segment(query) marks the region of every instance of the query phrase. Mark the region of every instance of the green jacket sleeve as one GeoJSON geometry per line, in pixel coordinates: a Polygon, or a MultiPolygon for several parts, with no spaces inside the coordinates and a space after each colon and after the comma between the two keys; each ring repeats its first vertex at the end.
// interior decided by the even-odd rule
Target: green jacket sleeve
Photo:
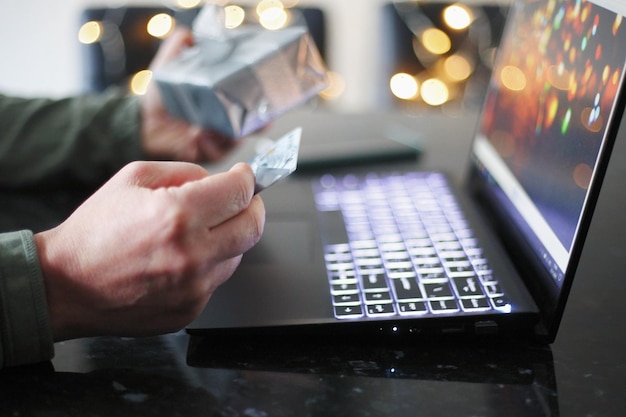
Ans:
{"type": "MultiPolygon", "coordinates": [[[[105,94],[79,96],[64,99],[20,98],[0,95],[0,187],[11,188],[36,186],[43,187],[73,183],[97,185],[107,179],[126,163],[143,157],[141,146],[139,102],[137,98],[112,91],[105,94]]],[[[44,281],[32,232],[20,231],[0,234],[0,368],[10,366],[49,360],[54,355],[53,338],[49,321],[44,281]]]]}
{"type": "Polygon", "coordinates": [[[11,187],[63,185],[71,181],[95,186],[107,179],[128,162],[143,158],[140,137],[139,99],[113,90],[104,94],[85,95],[61,99],[19,98],[0,95],[0,187],[11,187]]]}
{"type": "Polygon", "coordinates": [[[26,231],[19,231],[0,234],[0,368],[5,367],[45,361],[50,359],[54,356],[53,338],[49,320],[44,282],[32,232],[26,231]]]}

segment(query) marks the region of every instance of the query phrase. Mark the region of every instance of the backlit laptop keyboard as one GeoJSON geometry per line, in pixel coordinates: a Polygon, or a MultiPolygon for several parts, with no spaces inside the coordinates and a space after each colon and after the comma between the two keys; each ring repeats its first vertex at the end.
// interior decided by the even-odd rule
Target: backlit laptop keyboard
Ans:
{"type": "Polygon", "coordinates": [[[313,182],[313,189],[320,218],[325,247],[325,258],[333,306],[338,319],[400,315],[446,314],[493,310],[506,310],[508,306],[506,299],[443,176],[437,173],[403,173],[359,177],[351,175],[339,176],[326,175],[313,182]]]}

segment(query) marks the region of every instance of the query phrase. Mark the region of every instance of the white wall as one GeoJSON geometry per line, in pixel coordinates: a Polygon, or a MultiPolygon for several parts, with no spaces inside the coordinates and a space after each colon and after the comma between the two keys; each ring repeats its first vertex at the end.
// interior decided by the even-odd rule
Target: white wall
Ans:
{"type": "Polygon", "coordinates": [[[46,94],[59,95],[73,91],[77,88],[78,66],[77,50],[74,43],[77,23],[76,11],[81,0],[62,0],[50,1],[44,0],[24,1],[0,0],[0,78],[0,87],[1,91],[25,94],[46,94]]]}

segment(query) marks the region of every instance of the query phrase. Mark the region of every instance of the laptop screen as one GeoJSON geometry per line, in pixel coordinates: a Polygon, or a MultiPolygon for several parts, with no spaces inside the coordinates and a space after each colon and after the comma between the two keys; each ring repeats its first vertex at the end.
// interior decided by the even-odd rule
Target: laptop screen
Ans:
{"type": "Polygon", "coordinates": [[[580,233],[584,215],[602,153],[614,131],[611,122],[620,110],[617,105],[618,94],[623,81],[626,58],[626,22],[621,21],[626,5],[622,0],[549,0],[549,1],[517,1],[503,37],[473,149],[473,155],[480,170],[489,180],[493,194],[507,207],[510,217],[552,278],[557,287],[561,287],[572,257],[576,236],[580,233]]]}

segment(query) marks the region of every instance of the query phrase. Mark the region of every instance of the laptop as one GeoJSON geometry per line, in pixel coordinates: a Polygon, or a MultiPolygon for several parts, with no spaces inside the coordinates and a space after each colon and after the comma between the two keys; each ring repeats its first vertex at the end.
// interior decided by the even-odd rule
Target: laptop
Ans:
{"type": "MultiPolygon", "coordinates": [[[[186,328],[189,334],[224,337],[258,335],[368,338],[521,337],[549,343],[555,339],[612,148],[624,113],[625,26],[626,4],[619,0],[518,0],[511,7],[471,147],[466,176],[459,187],[441,172],[419,172],[415,164],[399,163],[386,166],[356,166],[297,175],[265,192],[267,215],[265,234],[257,246],[247,253],[235,275],[215,292],[202,314],[186,328]]],[[[302,142],[317,140],[305,135],[302,142]]]]}

